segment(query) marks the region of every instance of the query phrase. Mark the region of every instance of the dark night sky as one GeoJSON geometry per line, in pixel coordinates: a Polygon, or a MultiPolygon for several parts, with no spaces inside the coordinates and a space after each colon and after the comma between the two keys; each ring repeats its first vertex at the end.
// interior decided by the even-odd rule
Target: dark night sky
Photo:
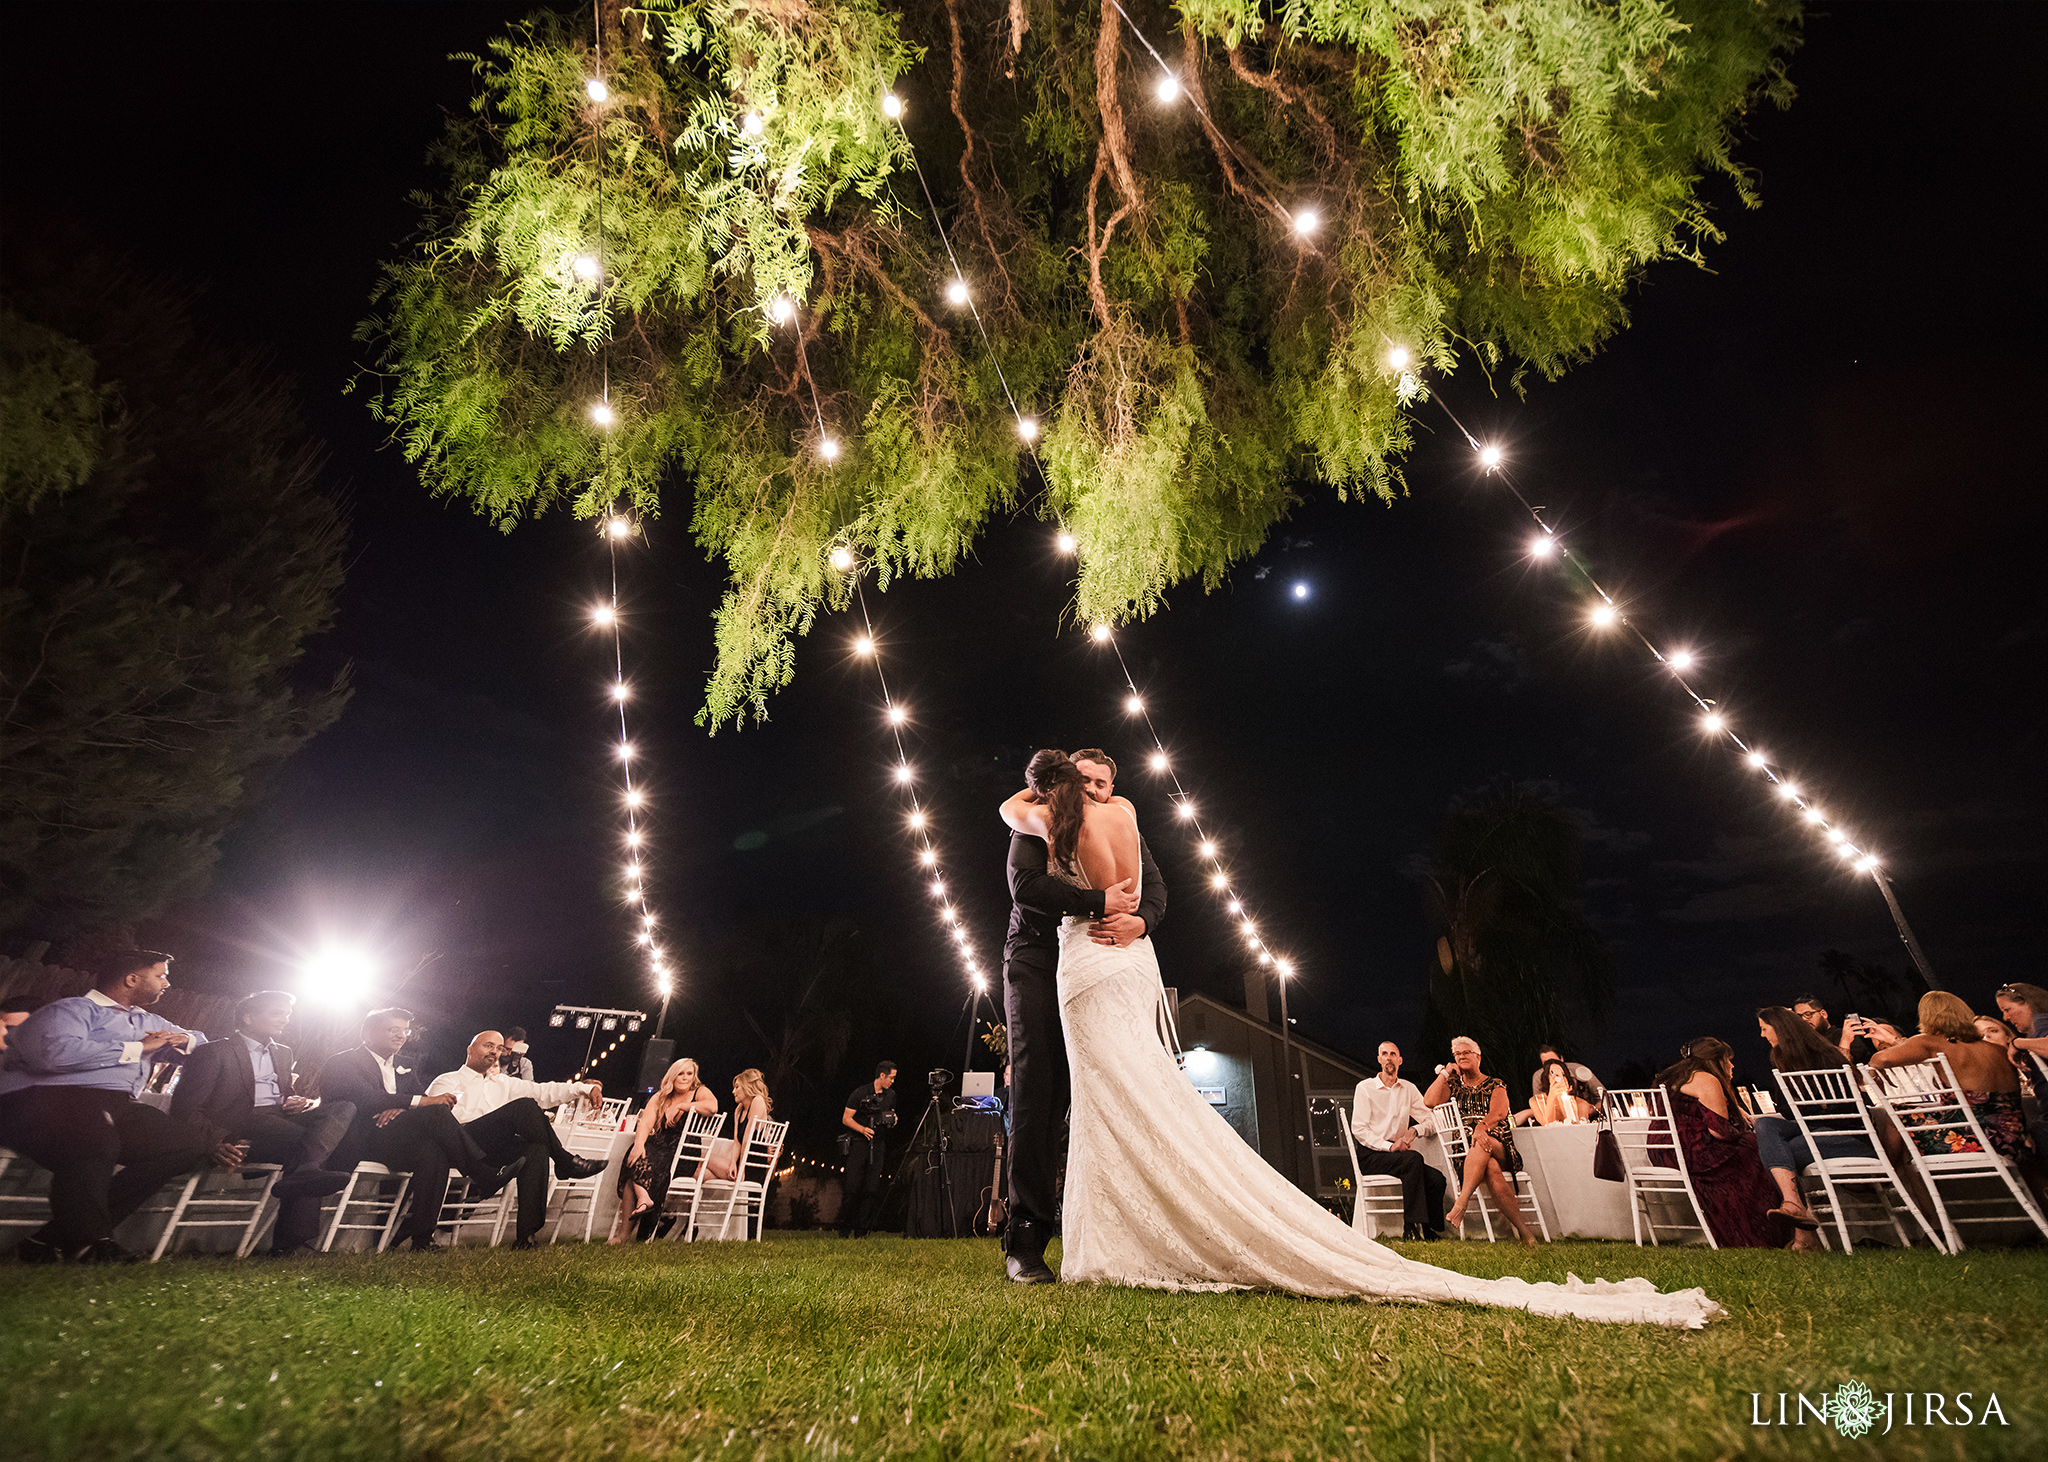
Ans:
{"type": "MultiPolygon", "coordinates": [[[[1701,269],[1670,262],[1641,282],[1632,327],[1595,361],[1518,399],[1466,368],[1446,393],[1465,420],[1500,438],[1534,500],[1548,504],[1645,623],[1702,651],[1709,693],[1888,859],[1910,917],[1945,980],[1981,1009],[1999,979],[2041,979],[2042,612],[2038,214],[2024,160],[2045,19],[2037,8],[1842,6],[1812,15],[1791,111],[1755,114],[1740,158],[1758,174],[1760,212],[1713,192],[1728,238],[1701,269]]],[[[613,836],[600,659],[579,618],[604,569],[587,528],[558,516],[501,536],[460,506],[432,502],[344,384],[376,265],[405,236],[442,111],[466,104],[472,51],[524,6],[305,4],[47,7],[9,18],[7,210],[72,225],[197,288],[209,330],[267,351],[297,379],[352,504],[354,557],[337,627],[310,656],[309,675],[354,662],[356,700],[230,836],[212,895],[160,926],[197,984],[277,983],[280,963],[327,938],[366,945],[396,968],[442,956],[407,997],[468,1021],[535,1023],[553,1001],[638,999],[604,876],[613,836]]],[[[1300,1030],[1354,1051],[1414,1035],[1430,939],[1412,867],[1453,796],[1500,776],[1553,781],[1591,823],[1591,905],[1622,967],[1622,1009],[1584,1044],[1598,1067],[1720,1033],[1754,1058],[1749,1008],[1798,993],[1827,946],[1900,968],[1904,958],[1875,889],[1842,873],[1727,756],[1706,749],[1672,688],[1635,653],[1589,639],[1555,581],[1519,556],[1524,525],[1430,411],[1398,504],[1339,505],[1320,493],[1219,593],[1189,589],[1123,641],[1186,775],[1275,937],[1298,955],[1300,1030]]],[[[682,501],[627,561],[639,735],[659,799],[660,897],[693,947],[736,923],[852,915],[883,979],[920,1013],[889,1053],[911,1066],[959,1060],[961,991],[901,842],[870,688],[843,657],[849,625],[830,621],[801,645],[797,682],[764,727],[707,739],[695,726],[720,577],[690,548],[682,501]]],[[[1043,524],[998,524],[951,581],[903,585],[875,601],[964,898],[986,952],[1000,944],[1004,835],[992,812],[1033,744],[1131,746],[1102,654],[1057,628],[1067,589],[1043,524]]],[[[1169,982],[1235,993],[1239,956],[1144,774],[1126,774],[1177,897],[1159,946],[1169,982]]],[[[715,1077],[762,1057],[725,991],[685,981],[680,1027],[715,1077]]]]}

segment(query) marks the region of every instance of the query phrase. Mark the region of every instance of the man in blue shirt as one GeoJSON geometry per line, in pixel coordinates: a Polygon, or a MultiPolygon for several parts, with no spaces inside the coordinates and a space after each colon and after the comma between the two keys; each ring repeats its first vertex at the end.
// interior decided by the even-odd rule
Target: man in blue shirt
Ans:
{"type": "Polygon", "coordinates": [[[137,1100],[155,1053],[168,1048],[189,1051],[205,1040],[148,1011],[170,985],[167,954],[128,949],[87,963],[98,985],[85,995],[51,1001],[13,1031],[0,1072],[0,1144],[52,1171],[52,1221],[21,1242],[15,1253],[26,1262],[109,1262],[132,1258],[111,1239],[115,1227],[170,1179],[212,1162],[238,1163],[240,1150],[211,1143],[203,1133],[137,1100]]]}

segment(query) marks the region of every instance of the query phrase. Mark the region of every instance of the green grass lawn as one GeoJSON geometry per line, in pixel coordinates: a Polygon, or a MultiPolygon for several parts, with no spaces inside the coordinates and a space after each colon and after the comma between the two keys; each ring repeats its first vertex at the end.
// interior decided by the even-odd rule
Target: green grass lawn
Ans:
{"type": "Polygon", "coordinates": [[[1536,1252],[1449,1242],[1403,1250],[1475,1274],[1547,1279],[1644,1274],[1663,1288],[1703,1284],[1732,1314],[1702,1333],[1541,1319],[1510,1311],[1072,1287],[1018,1288],[1000,1280],[994,1243],[777,1236],[766,1242],[319,1258],[275,1263],[185,1259],[116,1270],[6,1268],[0,1311],[0,1457],[495,1459],[869,1457],[1716,1458],[1742,1454],[1905,1458],[2048,1457],[2048,1251],[1984,1251],[1949,1260],[1924,1250],[1814,1256],[1561,1242],[1536,1252]],[[1752,1428],[1750,1392],[1823,1394],[1852,1378],[1884,1391],[1996,1393],[2009,1426],[1911,1428],[1849,1442],[1825,1426],[1752,1428]]]}

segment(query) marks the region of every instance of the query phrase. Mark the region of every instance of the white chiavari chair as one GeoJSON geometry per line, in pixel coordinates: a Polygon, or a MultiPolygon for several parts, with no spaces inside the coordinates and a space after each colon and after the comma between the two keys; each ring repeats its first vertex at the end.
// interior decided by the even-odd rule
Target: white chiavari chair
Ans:
{"type": "Polygon", "coordinates": [[[1661,1087],[1607,1091],[1604,1097],[1609,1123],[1622,1154],[1635,1242],[1640,1248],[1646,1231],[1652,1246],[1659,1246],[1658,1229],[1702,1233],[1711,1249],[1719,1246],[1706,1222],[1672,1118],[1667,1091],[1661,1087]],[[1682,1198],[1692,1221],[1675,1223],[1660,1221],[1659,1213],[1677,1205],[1682,1198]]]}

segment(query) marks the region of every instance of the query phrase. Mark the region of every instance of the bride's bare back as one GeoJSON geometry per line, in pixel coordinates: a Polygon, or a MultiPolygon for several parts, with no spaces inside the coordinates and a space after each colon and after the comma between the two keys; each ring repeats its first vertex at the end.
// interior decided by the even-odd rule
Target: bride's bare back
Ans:
{"type": "Polygon", "coordinates": [[[1082,873],[1091,888],[1108,889],[1125,879],[1136,880],[1140,872],[1140,840],[1133,809],[1122,798],[1116,798],[1106,805],[1088,801],[1077,842],[1076,856],[1082,873]]]}

